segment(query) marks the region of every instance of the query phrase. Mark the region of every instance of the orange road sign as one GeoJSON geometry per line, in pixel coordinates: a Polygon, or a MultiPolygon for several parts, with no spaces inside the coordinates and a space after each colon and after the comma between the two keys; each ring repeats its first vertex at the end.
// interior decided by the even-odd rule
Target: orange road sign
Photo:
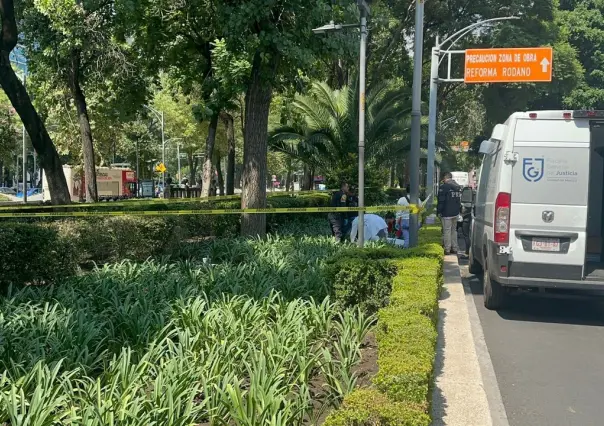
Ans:
{"type": "Polygon", "coordinates": [[[511,83],[534,82],[550,82],[552,78],[553,53],[551,47],[538,47],[534,48],[506,48],[484,49],[466,49],[465,54],[465,66],[464,83],[511,83]]]}

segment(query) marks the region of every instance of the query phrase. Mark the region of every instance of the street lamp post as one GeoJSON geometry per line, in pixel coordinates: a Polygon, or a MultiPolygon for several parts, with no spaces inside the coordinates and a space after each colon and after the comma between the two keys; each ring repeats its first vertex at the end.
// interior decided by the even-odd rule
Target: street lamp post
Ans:
{"type": "MultiPolygon", "coordinates": [[[[178,141],[182,141],[183,138],[177,137],[179,138],[171,138],[167,140],[164,141],[164,147],[165,147],[171,142],[178,141]]],[[[178,158],[178,177],[180,174],[180,158],[178,158]]],[[[177,154],[179,157],[180,149],[180,144],[177,143],[177,154]]],[[[165,157],[163,161],[165,165],[165,157]]]]}
{"type": "MultiPolygon", "coordinates": [[[[422,69],[423,33],[424,7],[424,0],[416,0],[415,21],[413,82],[412,91],[411,132],[411,145],[409,161],[410,185],[410,204],[416,205],[419,204],[419,168],[421,145],[420,146],[421,130],[421,91],[422,69]]],[[[417,245],[418,241],[418,214],[415,210],[410,212],[409,231],[409,247],[413,247],[417,245]]]]}
{"type": "MultiPolygon", "coordinates": [[[[165,128],[164,113],[163,111],[159,111],[147,105],[143,106],[156,115],[156,118],[160,121],[161,125],[162,152],[162,164],[166,165],[165,164],[165,128]]],[[[165,171],[162,174],[162,184],[165,188],[165,171]]]]}
{"type": "MultiPolygon", "coordinates": [[[[161,128],[162,148],[162,162],[165,167],[165,128],[164,113],[162,110],[161,115],[161,128]]],[[[165,191],[165,177],[166,173],[164,170],[162,173],[162,183],[165,191]]]]}
{"type": "Polygon", "coordinates": [[[180,184],[182,180],[181,175],[181,167],[180,148],[180,143],[177,143],[177,164],[178,170],[177,168],[178,183],[180,184]]]}
{"type": "MultiPolygon", "coordinates": [[[[439,77],[439,66],[442,54],[450,54],[450,49],[463,37],[477,28],[486,24],[499,21],[521,19],[518,17],[509,16],[511,17],[502,17],[489,19],[477,22],[466,27],[456,32],[441,42],[440,43],[437,35],[435,45],[432,49],[431,66],[429,104],[429,119],[428,140],[427,163],[426,188],[426,197],[432,196],[435,187],[434,176],[435,150],[437,113],[437,99],[438,85],[441,81],[439,77]],[[441,50],[443,46],[451,42],[447,50],[441,50]]],[[[449,73],[450,71],[450,62],[449,64],[449,73]]]]}
{"type": "MultiPolygon", "coordinates": [[[[358,202],[360,208],[365,208],[364,194],[365,190],[364,168],[365,158],[365,120],[366,64],[367,26],[367,17],[369,13],[369,8],[364,0],[358,0],[358,5],[360,12],[360,16],[361,24],[360,28],[361,34],[360,44],[359,73],[359,134],[358,149],[359,153],[358,202]]],[[[358,246],[362,248],[364,245],[364,228],[364,211],[360,210],[358,217],[358,246]]]]}
{"type": "MultiPolygon", "coordinates": [[[[22,163],[23,167],[22,173],[23,187],[23,199],[24,203],[27,203],[27,163],[26,140],[26,131],[24,123],[22,125],[22,155],[23,159],[22,163]]],[[[11,60],[11,62],[23,67],[23,71],[22,82],[24,87],[26,88],[27,72],[27,61],[23,54],[13,52],[13,57],[11,60]],[[20,55],[23,59],[18,58],[20,55]]]]}
{"type": "Polygon", "coordinates": [[[137,181],[136,190],[136,196],[138,197],[140,194],[140,190],[139,188],[140,184],[139,163],[139,139],[137,135],[136,140],[136,177],[137,181]]]}
{"type": "MultiPolygon", "coordinates": [[[[345,28],[356,27],[360,27],[360,46],[359,69],[359,124],[358,147],[358,208],[363,209],[365,206],[364,194],[365,190],[364,169],[365,155],[365,102],[366,80],[366,56],[367,36],[368,32],[367,25],[367,18],[370,13],[370,8],[367,0],[357,0],[357,5],[360,12],[360,26],[357,24],[336,24],[332,21],[328,24],[312,30],[316,34],[324,34],[328,32],[341,30],[345,28]]],[[[365,239],[364,230],[364,211],[360,209],[358,219],[358,246],[363,248],[365,239]]]]}

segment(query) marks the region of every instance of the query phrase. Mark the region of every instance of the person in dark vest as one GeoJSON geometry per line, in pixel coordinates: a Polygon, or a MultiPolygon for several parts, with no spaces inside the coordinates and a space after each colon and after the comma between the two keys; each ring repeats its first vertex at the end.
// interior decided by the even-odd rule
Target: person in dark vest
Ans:
{"type": "Polygon", "coordinates": [[[166,179],[165,180],[164,194],[164,198],[170,198],[171,194],[171,186],[173,181],[172,178],[170,174],[168,174],[166,179]]]}
{"type": "MultiPolygon", "coordinates": [[[[344,235],[344,220],[346,216],[346,213],[336,212],[328,213],[328,219],[332,230],[332,234],[337,241],[341,242],[344,235]]],[[[331,200],[330,207],[348,207],[348,199],[349,187],[346,182],[342,182],[340,186],[340,190],[334,193],[331,200]]]]}
{"type": "MultiPolygon", "coordinates": [[[[352,223],[354,219],[358,216],[358,212],[352,211],[344,214],[344,225],[343,236],[348,235],[351,229],[352,223]]],[[[356,188],[350,185],[349,189],[347,201],[347,207],[358,207],[358,197],[356,193],[356,188]]]]}
{"type": "Polygon", "coordinates": [[[461,210],[461,188],[452,178],[452,174],[448,172],[444,176],[444,183],[440,185],[438,192],[437,214],[441,218],[443,229],[443,245],[445,254],[456,254],[459,250],[458,245],[457,220],[461,210]]]}

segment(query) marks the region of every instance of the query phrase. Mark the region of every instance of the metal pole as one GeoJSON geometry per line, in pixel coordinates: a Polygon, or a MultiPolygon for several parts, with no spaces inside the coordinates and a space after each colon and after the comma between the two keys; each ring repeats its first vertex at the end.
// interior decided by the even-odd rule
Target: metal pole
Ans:
{"type": "MultiPolygon", "coordinates": [[[[27,163],[26,140],[26,131],[24,123],[22,126],[22,147],[23,163],[22,161],[23,167],[23,199],[24,203],[27,203],[27,163]]],[[[26,73],[24,70],[23,79],[23,86],[26,87],[26,73]]]]}
{"type": "MultiPolygon", "coordinates": [[[[361,19],[361,27],[359,75],[359,138],[358,142],[359,158],[358,195],[358,205],[361,209],[365,207],[364,193],[365,189],[364,174],[365,148],[365,96],[366,74],[366,54],[367,32],[367,16],[365,7],[360,7],[361,19]]],[[[362,248],[364,245],[365,236],[364,235],[364,211],[360,211],[358,217],[358,246],[362,248]]]]}
{"type": "Polygon", "coordinates": [[[180,184],[182,180],[181,175],[181,166],[180,149],[180,145],[181,144],[177,143],[177,150],[178,174],[178,184],[180,184]]]}
{"type": "Polygon", "coordinates": [[[136,137],[136,178],[137,182],[136,189],[136,196],[138,197],[140,194],[140,187],[139,189],[140,183],[139,164],[139,150],[138,137],[136,137]]]}
{"type": "MultiPolygon", "coordinates": [[[[165,167],[165,135],[164,128],[165,124],[164,119],[164,114],[162,110],[161,115],[161,128],[162,148],[162,163],[165,167]]],[[[162,174],[162,182],[165,192],[165,170],[162,174]]]]}
{"type": "MultiPolygon", "coordinates": [[[[410,176],[410,203],[417,205],[419,202],[419,174],[421,125],[421,93],[422,71],[423,29],[423,14],[424,0],[416,0],[415,25],[414,50],[414,59],[412,97],[412,111],[410,165],[409,164],[410,176]]],[[[409,247],[413,247],[417,245],[418,241],[418,214],[412,211],[410,215],[410,238],[409,247]]]]}
{"type": "Polygon", "coordinates": [[[429,120],[428,139],[427,162],[427,170],[425,186],[426,190],[426,199],[428,199],[434,194],[434,171],[436,144],[437,104],[437,99],[439,72],[440,49],[438,36],[436,36],[436,41],[435,46],[432,50],[430,82],[429,107],[429,120]]]}

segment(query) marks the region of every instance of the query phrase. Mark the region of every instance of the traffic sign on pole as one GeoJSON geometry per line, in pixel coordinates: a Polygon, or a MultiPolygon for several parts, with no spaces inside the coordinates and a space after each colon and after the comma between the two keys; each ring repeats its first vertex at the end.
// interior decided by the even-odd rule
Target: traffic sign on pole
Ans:
{"type": "Polygon", "coordinates": [[[552,78],[553,53],[551,47],[538,47],[534,48],[506,48],[484,49],[466,49],[465,54],[465,66],[464,83],[515,83],[538,82],[550,82],[552,78]]]}
{"type": "Polygon", "coordinates": [[[156,171],[161,173],[165,173],[167,169],[164,163],[158,163],[160,164],[156,167],[156,171]]]}

